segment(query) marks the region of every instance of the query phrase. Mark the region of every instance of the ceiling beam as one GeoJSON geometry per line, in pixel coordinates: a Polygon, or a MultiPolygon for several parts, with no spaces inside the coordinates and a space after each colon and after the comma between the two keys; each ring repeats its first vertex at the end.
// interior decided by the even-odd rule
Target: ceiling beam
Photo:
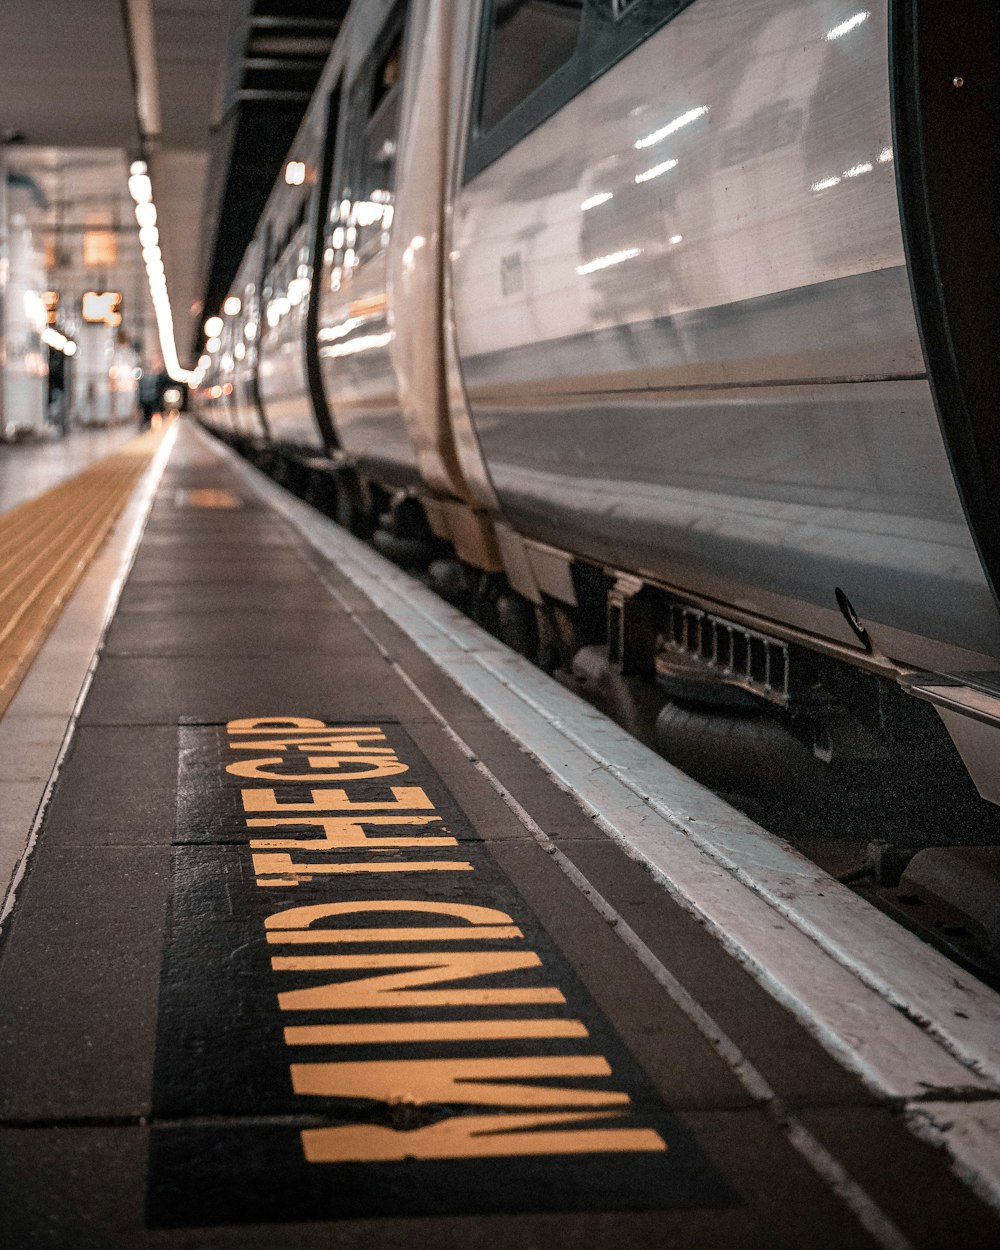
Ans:
{"type": "Polygon", "coordinates": [[[140,132],[144,149],[158,145],[162,129],[160,109],[159,83],[151,0],[122,0],[134,84],[135,100],[140,132]]]}

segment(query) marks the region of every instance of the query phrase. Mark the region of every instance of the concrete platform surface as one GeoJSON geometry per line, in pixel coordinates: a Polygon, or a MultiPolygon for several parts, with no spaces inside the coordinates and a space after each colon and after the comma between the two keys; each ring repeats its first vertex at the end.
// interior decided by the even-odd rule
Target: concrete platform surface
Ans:
{"type": "Polygon", "coordinates": [[[996,1247],[998,1218],[949,1168],[945,1155],[910,1134],[896,1108],[844,1069],[726,950],[396,627],[355,592],[350,615],[326,587],[348,584],[190,428],[180,430],[0,949],[0,1246],[145,1247],[736,1247],[996,1247]],[[200,491],[230,491],[238,507],[200,506],[200,491]],[[428,709],[443,708],[475,759],[428,709]]]}

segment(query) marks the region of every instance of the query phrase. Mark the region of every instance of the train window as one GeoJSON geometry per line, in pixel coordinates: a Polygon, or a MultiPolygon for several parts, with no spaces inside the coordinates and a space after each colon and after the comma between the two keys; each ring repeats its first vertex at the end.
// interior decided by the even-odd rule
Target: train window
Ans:
{"type": "MultiPolygon", "coordinates": [[[[373,85],[371,102],[362,145],[358,187],[360,203],[389,204],[394,187],[397,144],[400,124],[402,32],[400,32],[388,52],[379,65],[373,85]]],[[[366,232],[381,222],[358,221],[359,228],[366,232]]],[[[374,210],[362,210],[361,217],[374,216],[374,210]]]]}
{"type": "Polygon", "coordinates": [[[402,76],[405,6],[399,6],[393,14],[373,55],[349,89],[347,104],[346,150],[338,161],[337,194],[332,197],[326,223],[324,264],[332,264],[331,284],[336,289],[354,267],[381,253],[387,241],[393,213],[396,155],[401,119],[402,76]]]}
{"type": "Polygon", "coordinates": [[[469,180],[507,151],[693,0],[486,0],[479,42],[475,101],[466,155],[465,178],[469,180]]]}
{"type": "Polygon", "coordinates": [[[582,0],[495,0],[486,37],[487,43],[480,97],[479,124],[484,131],[490,130],[536,90],[553,77],[573,56],[580,31],[583,7],[582,0]]]}

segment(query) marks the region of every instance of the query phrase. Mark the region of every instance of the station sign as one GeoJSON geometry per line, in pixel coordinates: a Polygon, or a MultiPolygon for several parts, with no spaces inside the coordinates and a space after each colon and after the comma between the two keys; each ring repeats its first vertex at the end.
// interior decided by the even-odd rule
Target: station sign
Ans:
{"type": "Polygon", "coordinates": [[[121,292],[113,291],[100,292],[91,290],[83,293],[81,304],[82,321],[89,324],[103,324],[114,327],[122,324],[122,307],[123,297],[121,292]]]}
{"type": "Polygon", "coordinates": [[[60,304],[60,292],[53,290],[42,291],[41,299],[45,312],[45,321],[47,326],[54,326],[57,324],[60,304]]]}
{"type": "Polygon", "coordinates": [[[83,255],[84,265],[89,268],[106,268],[118,264],[118,240],[114,231],[106,229],[92,229],[85,231],[83,238],[83,255]]]}

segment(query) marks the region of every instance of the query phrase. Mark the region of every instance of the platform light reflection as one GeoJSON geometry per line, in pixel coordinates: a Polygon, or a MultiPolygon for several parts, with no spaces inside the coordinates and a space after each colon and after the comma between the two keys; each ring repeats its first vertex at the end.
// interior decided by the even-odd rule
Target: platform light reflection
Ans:
{"type": "Polygon", "coordinates": [[[582,276],[619,264],[641,255],[641,248],[628,248],[598,257],[577,267],[577,273],[582,276]]]}
{"type": "Polygon", "coordinates": [[[709,112],[709,106],[699,106],[684,113],[662,127],[639,139],[633,144],[636,149],[641,150],[656,144],[685,127],[709,112]]]}
{"type": "Polygon", "coordinates": [[[641,184],[656,178],[670,171],[676,167],[679,162],[675,159],[670,159],[654,166],[634,176],[634,183],[641,184]]]}
{"type": "Polygon", "coordinates": [[[833,28],[827,32],[826,37],[828,41],[836,40],[856,29],[866,21],[870,16],[870,11],[860,11],[833,28]]]}
{"type": "Polygon", "coordinates": [[[320,355],[333,358],[356,354],[387,346],[392,340],[392,332],[384,332],[379,334],[365,335],[344,343],[337,343],[320,349],[320,355]]]}

